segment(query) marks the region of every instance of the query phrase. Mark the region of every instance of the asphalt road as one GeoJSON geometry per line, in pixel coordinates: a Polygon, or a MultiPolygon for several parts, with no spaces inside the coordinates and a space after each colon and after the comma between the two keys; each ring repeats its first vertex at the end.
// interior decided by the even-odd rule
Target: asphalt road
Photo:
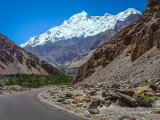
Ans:
{"type": "Polygon", "coordinates": [[[63,110],[57,108],[49,105],[40,101],[37,96],[38,93],[47,89],[48,88],[43,88],[35,90],[34,90],[18,93],[6,95],[0,95],[0,120],[86,120],[82,118],[63,110]]]}

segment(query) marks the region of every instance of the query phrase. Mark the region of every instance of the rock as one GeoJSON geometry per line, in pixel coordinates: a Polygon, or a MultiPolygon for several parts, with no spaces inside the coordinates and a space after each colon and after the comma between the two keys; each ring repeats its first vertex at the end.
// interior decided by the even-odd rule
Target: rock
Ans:
{"type": "Polygon", "coordinates": [[[70,101],[63,101],[62,104],[70,104],[70,101]]]}
{"type": "Polygon", "coordinates": [[[122,100],[123,99],[118,99],[115,104],[115,105],[123,107],[129,107],[129,104],[122,100]]]}
{"type": "Polygon", "coordinates": [[[153,85],[148,86],[155,91],[153,92],[156,92],[157,88],[157,86],[153,85]]]}
{"type": "MultiPolygon", "coordinates": [[[[8,87],[8,90],[13,90],[18,91],[22,89],[22,87],[18,85],[12,85],[8,87]]],[[[5,87],[1,88],[3,89],[4,88],[5,90],[5,87]]]]}
{"type": "Polygon", "coordinates": [[[71,93],[67,93],[66,96],[66,97],[70,97],[71,99],[72,94],[71,93]]]}
{"type": "Polygon", "coordinates": [[[83,108],[86,108],[87,106],[87,104],[85,102],[83,105],[83,108]]]}
{"type": "Polygon", "coordinates": [[[100,104],[100,107],[103,107],[103,104],[100,104]]]}
{"type": "Polygon", "coordinates": [[[106,100],[108,101],[105,101],[105,106],[108,107],[111,105],[111,101],[110,100],[106,100]]]}
{"type": "Polygon", "coordinates": [[[155,94],[151,92],[144,92],[144,95],[147,95],[151,97],[155,96],[155,94]]]}
{"type": "Polygon", "coordinates": [[[112,96],[108,95],[109,96],[105,97],[105,102],[107,100],[111,100],[112,98],[112,96]]]}
{"type": "Polygon", "coordinates": [[[144,92],[150,92],[154,91],[150,88],[148,87],[150,86],[143,86],[145,87],[140,87],[137,89],[137,93],[135,94],[138,94],[144,92]]]}
{"type": "Polygon", "coordinates": [[[94,90],[98,91],[101,91],[101,88],[97,88],[94,90]]]}
{"type": "Polygon", "coordinates": [[[97,94],[95,90],[91,90],[90,95],[93,96],[97,94]]]}
{"type": "Polygon", "coordinates": [[[77,107],[81,107],[83,104],[84,103],[79,103],[78,102],[77,107]]]}
{"type": "Polygon", "coordinates": [[[81,94],[77,94],[77,96],[84,96],[81,94]]]}
{"type": "Polygon", "coordinates": [[[98,103],[94,100],[91,100],[89,104],[89,108],[93,109],[94,107],[94,109],[98,107],[97,104],[98,103]]]}
{"type": "Polygon", "coordinates": [[[119,89],[120,85],[118,84],[114,84],[110,87],[112,88],[119,89]]]}
{"type": "Polygon", "coordinates": [[[56,101],[59,102],[63,102],[65,100],[62,98],[60,98],[56,101]]]}
{"type": "Polygon", "coordinates": [[[112,92],[108,94],[111,96],[111,100],[113,101],[114,100],[115,101],[121,98],[120,96],[119,96],[115,93],[112,92]]]}
{"type": "Polygon", "coordinates": [[[82,100],[79,100],[75,99],[71,102],[74,104],[82,103],[82,100]]]}
{"type": "Polygon", "coordinates": [[[99,114],[100,113],[98,109],[88,109],[87,111],[91,114],[99,114]]]}
{"type": "Polygon", "coordinates": [[[85,118],[86,117],[90,117],[90,114],[88,110],[85,110],[84,113],[85,118]]]}
{"type": "Polygon", "coordinates": [[[94,93],[94,95],[97,95],[97,93],[94,93]]]}
{"type": "Polygon", "coordinates": [[[106,100],[104,99],[106,98],[100,100],[100,104],[104,104],[106,100]]]}
{"type": "Polygon", "coordinates": [[[154,112],[157,114],[160,114],[160,109],[158,109],[154,112]]]}
{"type": "Polygon", "coordinates": [[[131,97],[133,97],[133,96],[135,92],[136,91],[130,90],[128,90],[124,93],[127,95],[131,97]]]}
{"type": "Polygon", "coordinates": [[[71,99],[75,99],[76,96],[73,95],[72,94],[71,99]]]}
{"type": "Polygon", "coordinates": [[[68,87],[68,89],[74,89],[72,87],[68,87]]]}
{"type": "Polygon", "coordinates": [[[139,95],[138,94],[138,99],[137,100],[138,104],[142,105],[140,106],[148,107],[152,107],[151,103],[147,102],[149,101],[147,100],[143,97],[139,95]]]}
{"type": "Polygon", "coordinates": [[[137,106],[137,102],[136,99],[133,98],[129,96],[119,92],[117,92],[117,95],[119,95],[121,99],[122,99],[126,102],[133,106],[137,106]]]}
{"type": "Polygon", "coordinates": [[[101,99],[97,98],[92,99],[96,102],[97,102],[97,105],[100,105],[100,100],[101,99]]]}
{"type": "Polygon", "coordinates": [[[102,97],[106,97],[106,95],[107,97],[106,92],[102,92],[102,97]]]}
{"type": "Polygon", "coordinates": [[[137,120],[134,118],[129,116],[124,115],[124,116],[121,117],[117,120],[137,120]]]}
{"type": "Polygon", "coordinates": [[[125,94],[127,90],[123,89],[116,89],[115,92],[119,92],[125,94]]]}

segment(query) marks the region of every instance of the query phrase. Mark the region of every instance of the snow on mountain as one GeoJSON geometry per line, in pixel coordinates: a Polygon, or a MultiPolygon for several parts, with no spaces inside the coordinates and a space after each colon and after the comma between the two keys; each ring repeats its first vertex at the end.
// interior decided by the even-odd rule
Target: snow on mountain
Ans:
{"type": "Polygon", "coordinates": [[[54,27],[49,30],[45,33],[42,34],[38,36],[35,36],[29,39],[29,41],[19,46],[24,47],[22,48],[29,46],[34,47],[38,45],[44,45],[45,43],[54,42],[60,40],[67,40],[72,38],[75,37],[79,38],[83,36],[85,37],[92,36],[105,31],[108,29],[113,29],[117,26],[121,25],[126,18],[131,14],[140,14],[142,13],[132,8],[127,9],[127,10],[116,15],[112,15],[108,13],[107,13],[103,16],[90,16],[84,11],[81,12],[81,13],[73,15],[68,21],[65,20],[62,25],[54,27]]]}

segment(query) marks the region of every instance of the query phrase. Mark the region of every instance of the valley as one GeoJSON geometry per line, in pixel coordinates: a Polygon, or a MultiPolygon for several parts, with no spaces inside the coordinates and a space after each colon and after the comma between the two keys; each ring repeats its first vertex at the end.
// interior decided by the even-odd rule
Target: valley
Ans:
{"type": "Polygon", "coordinates": [[[35,120],[40,119],[48,120],[52,119],[59,120],[81,120],[85,119],[94,120],[160,120],[160,11],[160,0],[149,0],[146,8],[142,13],[133,8],[129,8],[126,10],[115,15],[107,13],[103,16],[91,16],[83,10],[81,13],[75,14],[67,20],[64,21],[61,25],[53,27],[46,32],[30,38],[27,42],[18,46],[8,38],[4,34],[0,33],[0,102],[1,100],[0,113],[1,117],[7,120],[9,119],[18,120],[35,120]]]}

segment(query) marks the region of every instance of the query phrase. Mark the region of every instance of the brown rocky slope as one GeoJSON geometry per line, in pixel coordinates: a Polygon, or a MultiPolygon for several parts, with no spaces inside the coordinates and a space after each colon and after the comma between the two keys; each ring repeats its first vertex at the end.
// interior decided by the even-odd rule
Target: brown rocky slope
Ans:
{"type": "Polygon", "coordinates": [[[49,64],[44,61],[41,61],[39,58],[32,54],[28,52],[14,43],[1,33],[0,34],[0,75],[4,75],[12,73],[24,73],[28,74],[32,73],[39,74],[49,74],[53,73],[55,74],[59,74],[58,70],[56,68],[49,64]]]}
{"type": "MultiPolygon", "coordinates": [[[[110,69],[111,68],[106,69],[109,64],[119,56],[127,49],[126,55],[129,56],[131,62],[133,62],[138,58],[154,47],[160,48],[160,12],[159,14],[160,8],[160,1],[158,0],[148,0],[148,4],[146,9],[140,17],[130,25],[119,32],[113,37],[106,42],[101,46],[97,48],[97,49],[94,53],[89,61],[79,68],[78,72],[75,78],[73,79],[72,84],[81,81],[90,76],[96,71],[97,74],[97,68],[100,68],[102,66],[102,68],[106,67],[105,69],[106,71],[110,69]]],[[[120,76],[123,78],[125,74],[120,76]]],[[[99,77],[97,81],[100,80],[99,77]]]]}

